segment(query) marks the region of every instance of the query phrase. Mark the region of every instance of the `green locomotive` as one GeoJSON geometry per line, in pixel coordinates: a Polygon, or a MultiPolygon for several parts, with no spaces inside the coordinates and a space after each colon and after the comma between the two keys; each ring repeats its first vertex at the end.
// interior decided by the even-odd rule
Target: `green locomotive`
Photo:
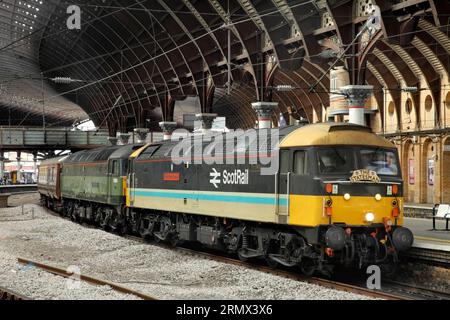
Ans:
{"type": "Polygon", "coordinates": [[[127,146],[114,146],[79,152],[71,155],[63,159],[59,158],[45,161],[39,168],[40,183],[38,186],[41,193],[41,201],[46,207],[50,203],[58,203],[51,208],[76,221],[84,221],[95,222],[103,228],[109,228],[119,231],[119,227],[124,225],[121,214],[125,205],[126,185],[126,179],[128,167],[128,158],[139,146],[129,145],[127,146]],[[54,189],[54,193],[49,193],[43,177],[52,172],[52,168],[57,168],[58,175],[51,179],[55,180],[52,184],[60,186],[60,190],[54,189]]]}

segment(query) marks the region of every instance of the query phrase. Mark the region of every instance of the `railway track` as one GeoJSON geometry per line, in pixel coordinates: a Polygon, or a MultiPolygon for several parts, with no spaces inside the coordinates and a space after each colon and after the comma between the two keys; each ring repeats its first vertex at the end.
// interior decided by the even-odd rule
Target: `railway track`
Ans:
{"type": "MultiPolygon", "coordinates": [[[[109,286],[114,290],[121,293],[126,294],[133,295],[140,298],[144,300],[159,300],[153,297],[142,293],[119,285],[108,281],[102,280],[89,276],[81,274],[76,277],[81,281],[83,281],[92,285],[101,286],[109,286]]],[[[59,268],[41,263],[35,262],[30,260],[19,258],[18,261],[20,264],[33,267],[61,277],[68,278],[72,277],[74,274],[59,268]]]]}
{"type": "MultiPolygon", "coordinates": [[[[181,246],[176,248],[160,243],[150,243],[154,245],[184,253],[185,254],[193,255],[216,261],[244,267],[294,280],[317,285],[328,288],[362,295],[376,299],[393,300],[450,300],[450,294],[421,287],[413,286],[409,284],[391,281],[384,281],[382,290],[371,290],[365,287],[365,285],[356,283],[349,281],[339,281],[318,277],[308,277],[298,272],[279,269],[275,269],[259,263],[247,262],[218,253],[213,253],[181,246]]],[[[140,237],[131,235],[123,235],[127,239],[143,243],[149,243],[140,237]]],[[[46,208],[47,213],[59,218],[70,220],[46,208]]],[[[90,225],[84,223],[83,225],[90,228],[96,228],[90,225]]]]}
{"type": "Polygon", "coordinates": [[[403,295],[411,300],[450,300],[450,292],[444,292],[423,287],[404,283],[391,280],[386,280],[388,281],[384,281],[384,290],[395,293],[396,294],[403,295]]]}
{"type": "MultiPolygon", "coordinates": [[[[398,296],[394,294],[371,290],[364,287],[317,277],[309,277],[297,272],[279,269],[275,269],[255,262],[246,262],[217,253],[213,253],[196,250],[186,247],[172,247],[159,243],[151,244],[186,254],[233,265],[239,266],[290,279],[308,283],[332,289],[366,296],[377,299],[392,300],[403,300],[403,296],[398,296]]],[[[126,235],[125,238],[142,243],[148,243],[142,238],[134,236],[126,235]]]]}
{"type": "Polygon", "coordinates": [[[17,293],[9,289],[8,289],[1,287],[0,288],[0,301],[20,301],[31,300],[31,299],[27,297],[17,293]]]}
{"type": "Polygon", "coordinates": [[[408,251],[402,254],[401,257],[407,260],[415,262],[421,262],[429,265],[441,267],[445,268],[450,269],[450,252],[448,251],[439,250],[422,248],[413,248],[408,251]]]}

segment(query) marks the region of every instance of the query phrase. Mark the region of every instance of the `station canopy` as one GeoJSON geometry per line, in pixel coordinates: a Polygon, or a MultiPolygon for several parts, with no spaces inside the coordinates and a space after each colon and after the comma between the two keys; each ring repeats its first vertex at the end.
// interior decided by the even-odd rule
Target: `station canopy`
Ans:
{"type": "Polygon", "coordinates": [[[447,1],[308,0],[135,0],[62,1],[58,0],[0,0],[0,125],[61,127],[72,125],[91,118],[97,126],[108,127],[112,133],[139,127],[157,129],[161,120],[181,122],[185,113],[213,112],[227,118],[229,128],[253,128],[256,118],[250,103],[263,100],[279,102],[280,113],[319,122],[330,100],[330,77],[325,72],[374,12],[375,2],[381,3],[382,19],[380,28],[368,29],[339,63],[348,70],[353,83],[373,84],[376,88],[398,86],[401,81],[411,85],[418,84],[410,74],[420,72],[433,89],[438,74],[448,72],[448,18],[449,6],[447,1]],[[433,52],[444,69],[440,71],[430,64],[433,52]],[[76,30],[77,11],[74,5],[80,9],[81,28],[76,30]]]}

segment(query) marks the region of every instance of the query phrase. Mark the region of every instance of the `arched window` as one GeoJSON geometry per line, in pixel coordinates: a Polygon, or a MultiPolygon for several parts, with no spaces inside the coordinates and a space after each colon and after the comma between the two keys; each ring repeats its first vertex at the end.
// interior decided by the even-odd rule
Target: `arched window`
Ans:
{"type": "Polygon", "coordinates": [[[388,107],[388,111],[390,116],[393,116],[395,111],[395,107],[394,102],[390,102],[388,107]]]}
{"type": "Polygon", "coordinates": [[[429,95],[428,95],[425,100],[425,110],[429,112],[429,110],[430,112],[433,106],[433,100],[431,96],[429,95]]]}
{"type": "Polygon", "coordinates": [[[448,92],[446,96],[445,103],[446,108],[449,109],[450,109],[450,92],[448,92]]]}
{"type": "Polygon", "coordinates": [[[407,115],[410,115],[413,109],[413,104],[411,99],[409,98],[408,98],[405,104],[405,111],[407,115]]]}

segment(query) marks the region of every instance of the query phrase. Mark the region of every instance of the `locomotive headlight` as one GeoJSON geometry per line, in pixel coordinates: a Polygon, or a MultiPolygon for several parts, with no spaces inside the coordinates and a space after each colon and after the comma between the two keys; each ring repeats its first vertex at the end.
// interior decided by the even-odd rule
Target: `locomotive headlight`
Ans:
{"type": "Polygon", "coordinates": [[[381,201],[382,199],[382,198],[381,194],[376,194],[375,197],[376,201],[381,201]]]}
{"type": "Polygon", "coordinates": [[[351,195],[348,193],[347,192],[344,196],[344,198],[347,202],[348,201],[351,199],[351,195]]]}
{"type": "Polygon", "coordinates": [[[371,212],[367,212],[369,213],[366,213],[365,218],[366,222],[373,222],[375,219],[375,214],[371,212]]]}

